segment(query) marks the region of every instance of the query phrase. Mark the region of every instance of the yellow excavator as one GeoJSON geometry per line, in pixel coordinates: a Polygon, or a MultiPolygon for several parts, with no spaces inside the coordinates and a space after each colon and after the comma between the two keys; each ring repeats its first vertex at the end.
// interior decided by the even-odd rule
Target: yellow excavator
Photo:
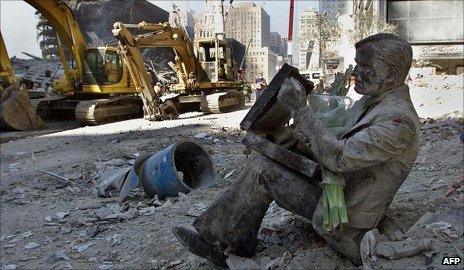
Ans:
{"type": "Polygon", "coordinates": [[[238,80],[238,69],[231,56],[231,50],[226,41],[215,38],[205,38],[197,41],[194,46],[183,27],[173,27],[168,23],[158,24],[143,22],[136,24],[124,24],[119,22],[114,24],[113,34],[119,41],[119,47],[127,64],[136,88],[149,97],[155,95],[140,50],[144,48],[167,47],[172,48],[175,54],[175,68],[179,83],[171,85],[170,91],[172,94],[162,98],[162,102],[158,101],[162,110],[158,112],[157,119],[170,118],[176,118],[178,114],[190,111],[202,111],[206,113],[221,113],[239,109],[245,106],[245,97],[240,90],[241,84],[238,80]],[[128,30],[135,27],[144,33],[135,36],[128,30]],[[194,54],[196,49],[198,56],[194,54]]]}
{"type": "MultiPolygon", "coordinates": [[[[71,8],[61,1],[24,0],[40,12],[50,23],[54,28],[59,40],[59,54],[64,73],[62,77],[53,81],[51,86],[53,91],[64,95],[58,97],[29,100],[25,91],[18,86],[2,38],[0,55],[1,63],[0,78],[8,88],[2,91],[2,97],[0,107],[0,122],[3,128],[22,130],[36,129],[43,127],[43,123],[38,115],[45,119],[65,116],[69,118],[75,117],[80,123],[93,125],[142,116],[142,102],[137,95],[138,91],[134,86],[125,62],[115,47],[104,47],[92,48],[87,46],[71,8]]],[[[150,108],[145,108],[145,111],[155,111],[159,109],[156,103],[143,102],[150,108]]]]}

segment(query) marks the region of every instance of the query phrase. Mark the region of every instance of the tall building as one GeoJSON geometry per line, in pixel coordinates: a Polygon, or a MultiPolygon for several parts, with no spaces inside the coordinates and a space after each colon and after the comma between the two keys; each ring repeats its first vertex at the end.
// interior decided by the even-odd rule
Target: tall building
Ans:
{"type": "Polygon", "coordinates": [[[288,39],[286,38],[281,38],[281,45],[282,51],[282,55],[285,59],[288,55],[287,56],[288,45],[288,39]]]}
{"type": "MultiPolygon", "coordinates": [[[[111,31],[115,22],[132,23],[137,23],[142,21],[159,22],[167,22],[169,13],[146,0],[135,1],[131,0],[63,0],[74,12],[81,30],[87,43],[96,46],[118,42],[112,35],[111,31]]],[[[42,52],[44,58],[53,58],[58,59],[58,40],[55,32],[50,23],[45,20],[43,16],[39,15],[39,21],[37,26],[38,32],[37,38],[40,40],[40,45],[42,52]]]]}
{"type": "Polygon", "coordinates": [[[175,26],[179,24],[177,21],[179,16],[180,18],[180,24],[185,27],[186,30],[192,40],[193,40],[195,35],[194,31],[195,17],[195,13],[192,9],[188,10],[182,9],[177,12],[178,16],[171,11],[169,15],[169,20],[170,24],[175,26]]]}
{"type": "Polygon", "coordinates": [[[399,1],[385,0],[380,2],[380,9],[386,9],[386,17],[380,14],[382,19],[397,26],[397,34],[412,45],[413,51],[413,60],[418,63],[425,61],[431,62],[437,68],[437,72],[443,72],[449,74],[460,74],[464,73],[464,40],[463,19],[464,1],[428,1],[424,0],[410,1],[399,1]]]}
{"type": "MultiPolygon", "coordinates": [[[[246,45],[250,44],[247,52],[245,64],[246,70],[246,80],[252,82],[262,72],[264,78],[269,82],[273,78],[276,73],[277,60],[277,56],[271,47],[270,17],[262,7],[251,2],[244,3],[242,2],[237,4],[230,11],[226,20],[226,32],[227,36],[233,38],[246,45]]],[[[277,43],[278,40],[274,34],[274,47],[281,47],[277,43]]]]}
{"type": "Polygon", "coordinates": [[[245,3],[241,2],[236,5],[229,13],[226,20],[226,33],[228,37],[233,38],[244,44],[247,44],[251,38],[250,49],[265,47],[269,47],[270,37],[270,17],[262,7],[250,2],[245,3]]]}
{"type": "Polygon", "coordinates": [[[317,23],[316,10],[312,9],[311,10],[307,10],[301,13],[298,19],[298,30],[299,35],[298,40],[299,40],[298,49],[299,58],[298,65],[299,70],[306,70],[311,67],[309,66],[313,52],[315,40],[316,39],[311,33],[314,28],[317,27],[317,23]]]}
{"type": "Polygon", "coordinates": [[[275,32],[271,32],[270,35],[270,48],[274,53],[282,55],[282,39],[279,33],[275,32]]]}
{"type": "Polygon", "coordinates": [[[341,15],[347,14],[352,11],[350,10],[352,6],[352,1],[346,0],[319,0],[319,12],[327,12],[330,14],[334,15],[334,17],[341,15]]]}
{"type": "Polygon", "coordinates": [[[203,38],[210,38],[214,37],[214,16],[212,3],[206,3],[203,12],[199,13],[194,19],[194,35],[196,39],[203,38]]]}
{"type": "Polygon", "coordinates": [[[260,48],[255,48],[247,52],[246,61],[246,80],[252,83],[261,72],[267,81],[269,83],[277,72],[278,64],[278,55],[272,52],[269,47],[262,47],[260,48]]]}

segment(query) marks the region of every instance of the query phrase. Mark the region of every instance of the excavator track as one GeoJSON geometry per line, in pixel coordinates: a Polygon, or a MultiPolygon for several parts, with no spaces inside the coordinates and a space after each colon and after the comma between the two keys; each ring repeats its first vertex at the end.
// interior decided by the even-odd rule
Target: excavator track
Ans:
{"type": "Polygon", "coordinates": [[[75,117],[78,122],[84,125],[96,125],[113,122],[135,118],[143,116],[142,105],[142,101],[136,97],[115,97],[117,98],[84,101],[80,101],[77,105],[75,111],[75,117]]]}
{"type": "Polygon", "coordinates": [[[206,96],[207,106],[209,113],[222,113],[229,112],[240,109],[245,107],[245,98],[244,94],[238,91],[234,90],[229,90],[228,92],[218,93],[211,94],[206,96]]]}

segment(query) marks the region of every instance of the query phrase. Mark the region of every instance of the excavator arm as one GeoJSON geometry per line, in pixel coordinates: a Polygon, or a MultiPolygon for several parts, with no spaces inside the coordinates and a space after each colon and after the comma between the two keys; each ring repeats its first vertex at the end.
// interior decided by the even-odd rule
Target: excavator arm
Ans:
{"type": "Polygon", "coordinates": [[[1,32],[0,33],[0,78],[2,78],[2,82],[0,86],[1,90],[11,85],[16,83],[16,80],[12,66],[5,46],[1,32]]]}
{"type": "Polygon", "coordinates": [[[142,22],[137,25],[138,30],[149,31],[149,33],[136,36],[137,44],[139,48],[152,48],[157,47],[172,48],[176,57],[176,64],[178,77],[185,85],[189,85],[189,76],[194,78],[197,82],[202,71],[201,65],[195,54],[193,45],[184,29],[175,27],[171,27],[168,23],[160,24],[142,22]]]}
{"type": "Polygon", "coordinates": [[[145,115],[150,115],[149,119],[161,119],[166,115],[166,111],[160,104],[159,98],[154,91],[151,83],[151,79],[145,67],[143,59],[140,50],[142,48],[172,48],[176,56],[176,66],[178,78],[186,85],[193,87],[192,83],[198,81],[201,70],[201,65],[196,57],[194,53],[193,45],[183,29],[171,27],[168,23],[162,24],[157,24],[142,22],[138,24],[124,24],[118,22],[114,24],[113,36],[119,40],[119,47],[128,67],[137,90],[142,93],[145,115]],[[148,31],[148,33],[134,36],[129,30],[129,28],[136,28],[143,31],[148,31]]]}
{"type": "Polygon", "coordinates": [[[59,51],[60,57],[65,73],[64,78],[57,80],[53,86],[53,90],[64,92],[76,91],[81,85],[84,72],[84,67],[86,44],[85,40],[81,32],[76,19],[72,11],[68,5],[58,0],[23,0],[36,9],[50,22],[58,36],[59,44],[59,51]]]}
{"type": "MultiPolygon", "coordinates": [[[[113,35],[119,40],[121,49],[131,51],[130,57],[139,60],[143,62],[140,52],[140,48],[172,48],[176,57],[176,66],[178,78],[183,84],[188,85],[189,83],[189,78],[198,81],[202,70],[201,65],[194,53],[193,45],[189,38],[187,33],[183,29],[179,28],[171,27],[168,23],[160,24],[142,22],[138,24],[128,24],[116,23],[114,24],[113,35]],[[148,31],[150,32],[135,36],[129,31],[129,28],[136,28],[143,31],[148,31]]],[[[142,64],[138,67],[141,68],[142,64]]]]}
{"type": "Polygon", "coordinates": [[[159,109],[160,102],[158,96],[154,91],[149,74],[144,65],[144,62],[136,41],[134,37],[122,23],[115,23],[112,31],[114,36],[119,40],[119,47],[124,58],[128,69],[130,73],[135,86],[136,90],[141,93],[143,103],[144,117],[149,120],[157,120],[161,118],[161,113],[159,109]]]}

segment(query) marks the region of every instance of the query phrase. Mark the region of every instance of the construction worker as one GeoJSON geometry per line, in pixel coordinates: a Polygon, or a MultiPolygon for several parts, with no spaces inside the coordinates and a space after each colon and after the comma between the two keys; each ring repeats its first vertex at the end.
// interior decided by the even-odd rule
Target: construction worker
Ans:
{"type": "Polygon", "coordinates": [[[163,91],[161,83],[159,81],[155,83],[154,89],[155,93],[159,96],[162,96],[164,94],[163,91]]]}
{"type": "Polygon", "coordinates": [[[335,249],[357,265],[370,266],[375,255],[375,246],[379,238],[374,229],[382,219],[393,197],[410,172],[419,151],[419,120],[410,98],[409,89],[405,82],[412,60],[412,47],[394,35],[381,33],[368,37],[356,43],[355,91],[363,95],[347,113],[344,123],[345,132],[336,138],[308,107],[303,88],[292,79],[286,79],[279,92],[278,100],[291,114],[296,126],[292,136],[305,145],[309,152],[319,164],[329,171],[343,175],[345,183],[344,191],[348,213],[348,222],[342,229],[329,232],[323,229],[320,178],[308,178],[256,152],[252,154],[239,179],[203,213],[192,223],[196,231],[180,227],[173,228],[173,232],[182,244],[195,254],[208,259],[218,265],[225,266],[225,250],[240,256],[253,257],[258,242],[257,235],[263,218],[271,202],[275,201],[279,206],[311,220],[313,228],[335,249]]]}
{"type": "Polygon", "coordinates": [[[261,74],[260,72],[255,81],[255,97],[257,101],[259,97],[263,92],[264,92],[267,86],[267,82],[264,78],[262,72],[261,74]]]}
{"type": "Polygon", "coordinates": [[[117,68],[116,59],[111,55],[107,55],[105,59],[105,68],[106,82],[111,83],[117,83],[118,79],[117,72],[118,72],[117,68]]]}

